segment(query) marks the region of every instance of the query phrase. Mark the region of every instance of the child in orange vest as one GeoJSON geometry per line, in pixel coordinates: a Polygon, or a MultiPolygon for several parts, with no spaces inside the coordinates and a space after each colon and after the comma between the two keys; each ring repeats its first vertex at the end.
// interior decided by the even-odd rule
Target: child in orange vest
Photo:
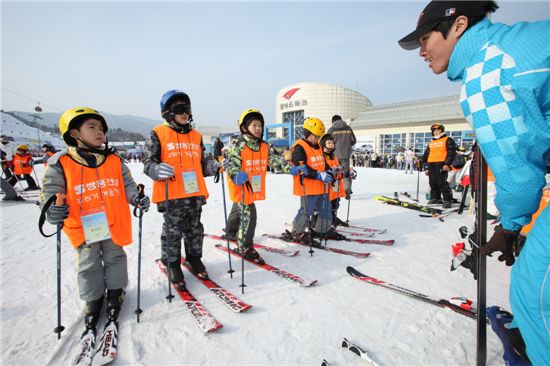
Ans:
{"type": "Polygon", "coordinates": [[[431,126],[431,131],[433,138],[426,148],[422,159],[427,165],[427,169],[426,173],[429,177],[430,193],[430,199],[427,204],[442,204],[442,208],[451,208],[453,199],[451,190],[447,181],[448,172],[451,171],[451,166],[456,154],[456,145],[453,139],[444,133],[445,129],[443,125],[436,123],[431,126]],[[443,196],[443,202],[441,199],[443,196]]]}
{"type": "MultiPolygon", "coordinates": [[[[345,197],[344,178],[356,179],[356,173],[354,169],[345,170],[340,164],[334,153],[335,149],[335,141],[331,134],[324,134],[319,141],[319,144],[322,148],[326,163],[331,167],[334,178],[335,179],[330,186],[329,197],[331,204],[332,220],[332,224],[327,233],[326,234],[328,239],[339,240],[346,240],[346,237],[335,230],[335,227],[344,223],[337,217],[337,211],[339,207],[341,197],[345,197]]],[[[317,219],[317,215],[314,216],[313,222],[317,219]]]]}
{"type": "Polygon", "coordinates": [[[132,241],[132,223],[128,203],[147,211],[150,205],[148,196],[140,197],[129,170],[114,149],[108,147],[106,140],[107,124],[105,120],[96,110],[85,107],[78,107],[67,110],[61,115],[59,123],[62,136],[68,147],[50,158],[44,173],[41,204],[46,213],[47,220],[52,224],[62,224],[64,232],[77,252],[78,284],[80,298],[86,303],[85,316],[85,330],[82,337],[92,334],[94,339],[106,291],[107,313],[109,320],[116,323],[124,297],[124,290],[128,282],[127,259],[123,246],[129,245],[132,241]],[[60,194],[65,196],[65,204],[56,204],[60,194]]]}
{"type": "Polygon", "coordinates": [[[264,200],[266,192],[265,180],[268,164],[273,170],[277,169],[287,174],[291,168],[290,163],[283,160],[275,153],[269,153],[268,144],[263,140],[264,118],[260,111],[253,109],[248,109],[241,114],[238,123],[242,136],[232,140],[232,145],[227,156],[228,162],[227,175],[229,194],[233,204],[228,220],[228,236],[232,238],[237,237],[238,245],[237,253],[258,263],[264,262],[256,250],[252,247],[257,219],[255,201],[264,200]],[[244,190],[244,206],[242,199],[244,190]],[[245,217],[242,223],[240,217],[245,217]]]}
{"type": "Polygon", "coordinates": [[[197,275],[202,278],[208,278],[205,266],[201,261],[204,229],[201,219],[202,208],[208,197],[208,191],[203,177],[215,175],[221,165],[219,162],[205,158],[204,147],[201,134],[192,127],[191,101],[188,95],[182,91],[170,90],[163,95],[160,103],[161,115],[165,121],[152,130],[144,155],[144,173],[154,180],[152,201],[157,204],[157,208],[164,216],[161,238],[161,261],[168,269],[170,280],[181,290],[186,290],[181,264],[181,240],[184,239],[186,261],[197,275]],[[168,182],[168,193],[166,189],[166,182],[168,182]]]}
{"type": "Polygon", "coordinates": [[[311,239],[315,236],[324,237],[330,226],[332,221],[331,208],[328,194],[330,185],[334,179],[331,168],[325,161],[322,150],[318,143],[320,138],[325,132],[324,122],[316,118],[307,118],[303,124],[304,137],[296,142],[292,148],[292,156],[293,194],[299,196],[301,205],[293,221],[293,232],[287,230],[281,235],[282,240],[295,241],[300,241],[308,245],[319,246],[320,242],[311,239]],[[311,217],[316,209],[319,214],[314,230],[311,226],[311,217]]]}
{"type": "Polygon", "coordinates": [[[13,156],[14,172],[16,176],[23,176],[26,181],[28,186],[25,191],[37,190],[41,188],[37,186],[37,185],[31,174],[33,170],[34,162],[32,156],[30,155],[28,146],[22,144],[17,147],[16,154],[13,156]]]}

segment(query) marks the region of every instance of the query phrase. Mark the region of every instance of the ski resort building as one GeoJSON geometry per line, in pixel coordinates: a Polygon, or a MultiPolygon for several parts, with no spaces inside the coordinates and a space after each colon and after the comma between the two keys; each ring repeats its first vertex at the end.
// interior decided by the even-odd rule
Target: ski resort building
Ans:
{"type": "Polygon", "coordinates": [[[355,148],[363,151],[375,151],[380,154],[393,155],[409,147],[421,153],[431,139],[430,126],[436,122],[445,125],[447,134],[460,145],[467,147],[473,144],[474,135],[461,110],[458,96],[451,96],[374,106],[368,98],[355,91],[327,83],[311,82],[305,82],[288,85],[280,90],[276,96],[276,124],[267,124],[263,135],[269,140],[278,139],[286,139],[289,146],[302,136],[303,120],[308,117],[317,117],[323,121],[327,129],[331,126],[331,117],[336,114],[341,116],[353,129],[358,141],[355,148]]]}

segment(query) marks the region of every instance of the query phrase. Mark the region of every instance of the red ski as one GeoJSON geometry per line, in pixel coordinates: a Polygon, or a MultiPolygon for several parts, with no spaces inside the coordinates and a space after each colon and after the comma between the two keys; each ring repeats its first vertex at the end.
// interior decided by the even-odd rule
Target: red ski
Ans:
{"type": "MultiPolygon", "coordinates": [[[[317,280],[307,280],[295,275],[275,267],[266,263],[262,264],[257,263],[248,259],[244,258],[246,261],[275,274],[276,275],[303,287],[308,287],[313,285],[317,283],[317,280]]],[[[226,253],[228,252],[227,247],[220,244],[216,244],[215,247],[220,250],[226,253]]],[[[243,257],[237,254],[233,250],[229,250],[231,254],[239,258],[243,258],[243,257]]]]}
{"type": "MultiPolygon", "coordinates": [[[[289,257],[296,256],[299,252],[299,250],[288,250],[267,246],[260,244],[254,243],[253,246],[256,249],[260,249],[269,252],[289,257]]],[[[226,241],[226,238],[222,237],[223,236],[208,234],[204,234],[204,236],[213,239],[224,241],[226,241]]],[[[230,242],[235,243],[237,242],[234,240],[229,240],[230,242]]]]}
{"type": "Polygon", "coordinates": [[[188,270],[191,273],[204,285],[222,301],[231,311],[236,312],[243,312],[249,310],[252,306],[243,301],[239,299],[226,289],[220,286],[211,279],[205,279],[201,278],[194,273],[187,263],[183,257],[181,260],[182,266],[188,270]]]}
{"type": "MultiPolygon", "coordinates": [[[[371,254],[368,252],[356,252],[335,248],[323,246],[314,246],[314,250],[318,249],[335,253],[340,254],[352,256],[360,258],[366,258],[371,254]]],[[[288,241],[284,239],[279,236],[270,234],[263,234],[263,236],[273,239],[281,240],[289,243],[301,245],[309,247],[310,246],[301,242],[292,241],[288,241]]]]}
{"type": "MultiPolygon", "coordinates": [[[[197,322],[201,330],[205,332],[214,332],[223,327],[223,325],[214,318],[204,307],[188,290],[182,291],[177,288],[176,284],[172,284],[175,290],[183,301],[187,307],[190,311],[192,315],[197,322]]],[[[168,274],[166,268],[162,262],[158,258],[156,261],[161,271],[168,277],[168,274]]]]}
{"type": "Polygon", "coordinates": [[[370,232],[378,234],[382,234],[387,232],[387,229],[379,229],[369,228],[358,226],[353,225],[349,225],[347,226],[340,226],[337,228],[345,232],[347,228],[350,228],[358,230],[356,231],[370,232]]]}

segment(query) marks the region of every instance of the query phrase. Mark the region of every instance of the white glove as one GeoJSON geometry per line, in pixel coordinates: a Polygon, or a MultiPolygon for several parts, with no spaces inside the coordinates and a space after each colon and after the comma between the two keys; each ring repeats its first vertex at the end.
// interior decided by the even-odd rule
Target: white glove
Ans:
{"type": "Polygon", "coordinates": [[[170,178],[174,176],[175,172],[174,173],[174,169],[171,165],[164,163],[160,163],[153,168],[153,175],[154,175],[153,179],[156,180],[165,180],[170,178]]]}

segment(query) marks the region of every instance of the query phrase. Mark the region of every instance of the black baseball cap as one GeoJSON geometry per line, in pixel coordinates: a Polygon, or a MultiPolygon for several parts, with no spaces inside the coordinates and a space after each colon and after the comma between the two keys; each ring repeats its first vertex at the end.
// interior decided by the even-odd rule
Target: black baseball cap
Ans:
{"type": "Polygon", "coordinates": [[[421,46],[418,41],[420,37],[429,32],[442,22],[447,20],[454,19],[460,16],[485,16],[487,12],[487,1],[431,1],[420,14],[418,20],[416,29],[412,32],[398,41],[399,45],[406,50],[412,50],[421,46]]]}

